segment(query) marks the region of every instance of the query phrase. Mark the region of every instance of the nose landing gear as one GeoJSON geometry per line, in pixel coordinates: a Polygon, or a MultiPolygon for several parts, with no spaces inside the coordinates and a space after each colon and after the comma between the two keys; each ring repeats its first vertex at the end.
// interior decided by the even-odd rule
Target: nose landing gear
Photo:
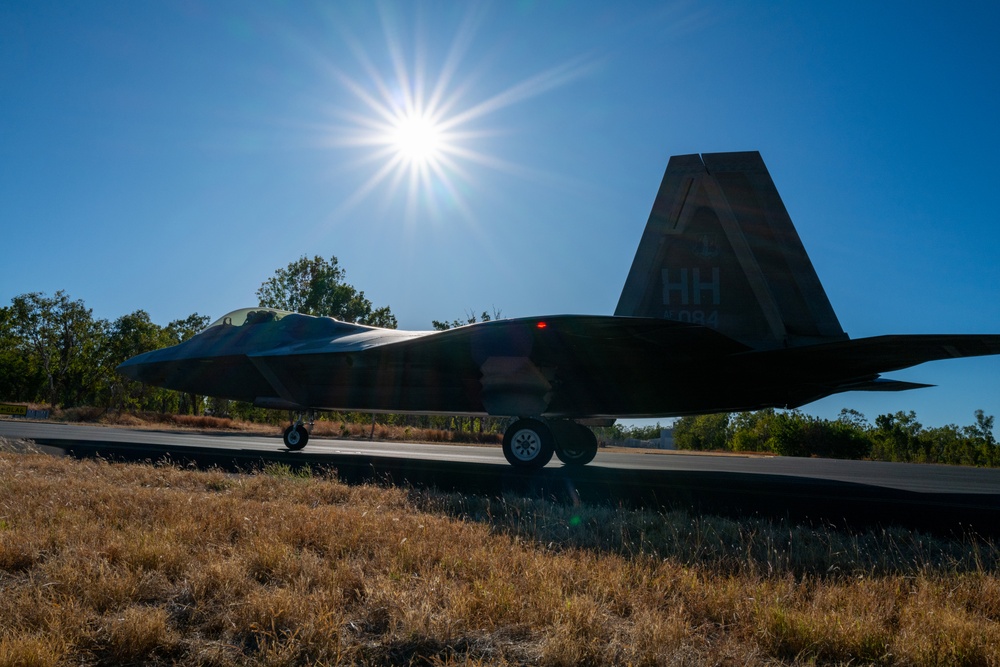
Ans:
{"type": "Polygon", "coordinates": [[[283,432],[283,440],[286,448],[292,451],[298,451],[304,448],[308,441],[310,431],[314,425],[315,415],[312,411],[307,414],[308,424],[308,428],[304,425],[303,416],[297,413],[294,420],[283,432]]]}

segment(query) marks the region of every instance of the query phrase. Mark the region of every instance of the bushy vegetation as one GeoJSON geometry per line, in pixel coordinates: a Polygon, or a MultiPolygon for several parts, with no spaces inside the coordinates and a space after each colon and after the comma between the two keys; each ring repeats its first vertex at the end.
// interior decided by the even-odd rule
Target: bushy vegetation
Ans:
{"type": "Polygon", "coordinates": [[[66,407],[89,406],[107,409],[140,410],[196,414],[201,411],[202,398],[146,386],[125,379],[114,371],[115,367],[130,357],[147,351],[183,342],[208,325],[209,318],[195,314],[162,326],[154,324],[146,312],[139,310],[111,321],[95,318],[81,300],[74,300],[60,290],[52,297],[39,293],[22,294],[13,298],[11,306],[0,308],[0,400],[34,402],[66,407]]]}
{"type": "Polygon", "coordinates": [[[863,415],[853,410],[842,410],[839,419],[832,421],[806,415],[800,412],[769,409],[754,412],[706,415],[681,418],[674,424],[673,437],[677,449],[746,452],[766,452],[791,456],[813,456],[907,462],[940,463],[1000,467],[1000,448],[993,434],[994,418],[977,409],[974,424],[962,427],[954,425],[932,428],[923,428],[912,411],[877,416],[874,426],[869,424],[863,415]]]}
{"type": "MultiPolygon", "coordinates": [[[[143,385],[116,374],[115,367],[138,354],[181,343],[206,328],[211,318],[196,313],[163,326],[153,323],[145,310],[138,310],[114,320],[95,319],[82,300],[75,300],[61,290],[51,297],[39,292],[16,295],[8,307],[0,307],[0,401],[34,402],[67,408],[86,406],[115,410],[146,411],[199,415],[206,407],[217,416],[260,421],[274,421],[284,417],[279,411],[265,411],[240,402],[206,400],[202,397],[143,385]]],[[[376,308],[364,294],[345,282],[345,273],[334,256],[329,259],[303,257],[278,270],[256,291],[261,306],[392,328],[397,324],[388,306],[376,308]]]]}
{"type": "Polygon", "coordinates": [[[661,437],[661,427],[658,423],[655,425],[625,425],[617,422],[611,426],[591,427],[600,442],[606,444],[617,444],[629,439],[640,440],[653,440],[661,437]]]}
{"type": "Polygon", "coordinates": [[[896,528],[855,533],[758,519],[738,521],[677,511],[658,512],[559,504],[521,497],[482,498],[342,484],[330,475],[278,465],[245,475],[0,452],[0,666],[73,664],[330,665],[458,664],[539,665],[767,664],[1000,665],[1000,552],[993,542],[971,534],[946,540],[896,528]]]}

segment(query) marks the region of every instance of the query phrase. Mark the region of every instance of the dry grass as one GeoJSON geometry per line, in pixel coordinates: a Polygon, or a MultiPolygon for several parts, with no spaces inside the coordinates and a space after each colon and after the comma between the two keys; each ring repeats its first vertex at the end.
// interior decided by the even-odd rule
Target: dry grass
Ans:
{"type": "Polygon", "coordinates": [[[499,445],[502,441],[502,434],[411,427],[407,426],[376,424],[373,432],[370,424],[330,421],[323,420],[315,423],[312,433],[317,436],[350,439],[367,439],[371,436],[380,441],[426,442],[437,443],[447,442],[473,444],[494,444],[499,445]]]}
{"type": "Polygon", "coordinates": [[[1000,586],[997,546],[983,539],[940,540],[901,531],[849,535],[830,530],[687,515],[566,506],[514,498],[476,499],[343,484],[324,475],[296,473],[278,464],[254,476],[63,459],[28,453],[0,453],[0,665],[109,664],[483,664],[606,665],[810,663],[829,664],[1000,665],[1000,586]]]}
{"type": "Polygon", "coordinates": [[[170,413],[143,412],[137,413],[110,410],[106,408],[84,407],[57,409],[52,417],[62,421],[90,423],[102,425],[136,428],[183,428],[205,430],[265,431],[267,429],[274,433],[274,427],[207,415],[182,415],[170,413]]]}

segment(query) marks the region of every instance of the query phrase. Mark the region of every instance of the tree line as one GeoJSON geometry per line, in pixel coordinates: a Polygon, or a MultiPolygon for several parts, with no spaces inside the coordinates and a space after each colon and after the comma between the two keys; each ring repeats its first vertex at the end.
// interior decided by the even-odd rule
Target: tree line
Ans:
{"type": "Polygon", "coordinates": [[[743,452],[767,452],[787,456],[803,456],[909,462],[958,464],[976,466],[1000,467],[1000,448],[993,433],[994,417],[976,409],[974,423],[966,426],[948,425],[940,427],[924,427],[912,411],[878,415],[873,425],[857,410],[843,409],[836,420],[821,419],[795,410],[787,411],[766,409],[761,411],[684,417],[675,422],[673,430],[674,443],[677,449],[743,452]]]}
{"type": "MultiPolygon", "coordinates": [[[[184,342],[207,327],[212,318],[195,313],[162,326],[152,322],[148,312],[140,309],[111,321],[95,317],[85,303],[61,290],[50,296],[38,291],[14,296],[10,306],[0,307],[0,400],[45,404],[67,408],[83,406],[119,410],[146,411],[200,415],[205,409],[248,420],[273,420],[275,415],[250,405],[179,393],[130,381],[114,371],[118,365],[135,355],[184,342]]],[[[308,314],[332,316],[342,320],[396,329],[396,319],[388,306],[375,307],[365,294],[347,283],[337,258],[301,257],[266,280],[256,292],[260,306],[308,314]]]]}
{"type": "MultiPolygon", "coordinates": [[[[258,408],[249,403],[191,395],[136,383],[114,372],[117,365],[138,354],[184,342],[207,327],[212,318],[195,313],[162,326],[154,323],[144,309],[111,320],[96,318],[84,302],[58,290],[52,297],[38,291],[14,296],[10,306],[0,307],[0,401],[47,404],[52,407],[181,414],[211,414],[248,421],[278,423],[286,418],[286,412],[258,408]]],[[[397,321],[389,306],[376,307],[362,292],[346,282],[346,274],[335,256],[329,258],[302,256],[267,279],[256,292],[259,306],[387,328],[397,328],[397,321]]],[[[440,416],[378,415],[381,424],[496,433],[500,429],[499,420],[440,416]]],[[[437,330],[477,322],[476,315],[468,315],[465,321],[433,322],[437,330]]],[[[371,414],[337,414],[336,420],[352,422],[372,421],[371,414]]],[[[486,322],[492,316],[484,311],[479,318],[486,322]]],[[[501,317],[495,309],[492,318],[501,317]]]]}
{"type": "Polygon", "coordinates": [[[153,323],[145,310],[138,310],[113,320],[96,318],[82,300],[71,298],[65,291],[58,291],[51,297],[37,291],[15,296],[9,306],[0,308],[0,399],[11,401],[47,404],[54,407],[92,406],[125,410],[147,410],[198,414],[202,403],[201,398],[131,382],[113,370],[125,360],[137,354],[180,343],[204,329],[209,324],[209,318],[196,313],[163,326],[153,323]]]}

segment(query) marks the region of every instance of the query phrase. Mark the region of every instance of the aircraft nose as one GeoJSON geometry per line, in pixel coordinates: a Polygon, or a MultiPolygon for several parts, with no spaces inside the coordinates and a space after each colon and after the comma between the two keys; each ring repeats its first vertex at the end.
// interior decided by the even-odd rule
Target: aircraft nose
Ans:
{"type": "Polygon", "coordinates": [[[148,377],[150,369],[150,356],[154,353],[144,353],[131,358],[116,367],[116,372],[132,380],[142,382],[148,382],[148,377]]]}

